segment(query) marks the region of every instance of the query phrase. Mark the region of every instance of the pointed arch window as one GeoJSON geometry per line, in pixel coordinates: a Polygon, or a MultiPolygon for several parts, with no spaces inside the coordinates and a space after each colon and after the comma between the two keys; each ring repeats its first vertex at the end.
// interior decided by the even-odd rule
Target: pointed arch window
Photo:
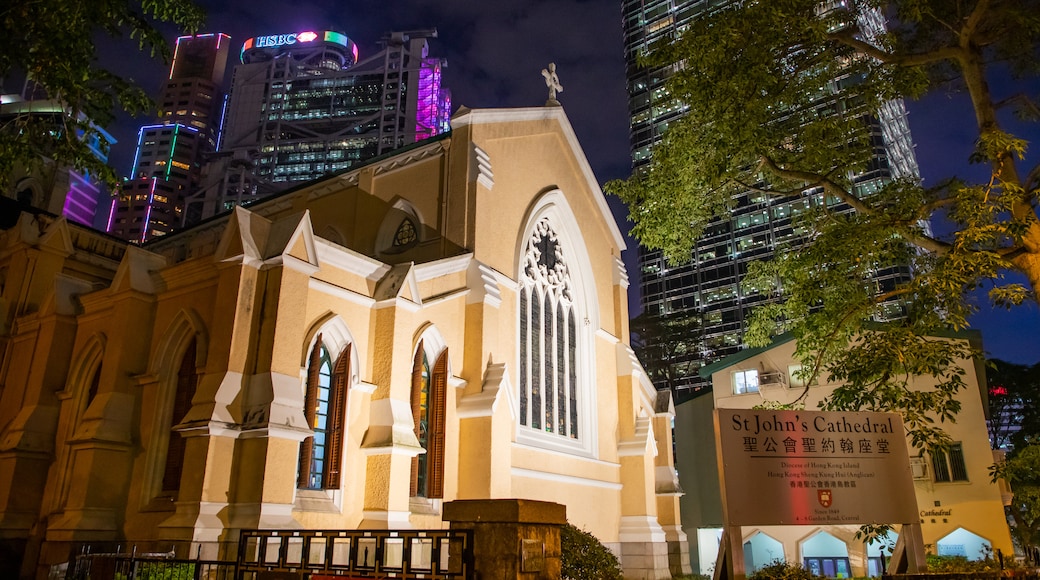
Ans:
{"type": "Polygon", "coordinates": [[[175,492],[179,490],[186,448],[186,442],[179,432],[172,428],[183,422],[191,408],[193,399],[197,390],[198,378],[196,364],[196,355],[197,341],[193,338],[183,354],[178,370],[171,418],[171,431],[169,435],[162,485],[162,492],[175,492]]]}
{"type": "Polygon", "coordinates": [[[89,407],[98,393],[100,384],[101,364],[99,363],[95,369],[90,385],[88,386],[87,393],[85,400],[84,408],[89,407]]]}
{"type": "Polygon", "coordinates": [[[536,225],[526,245],[521,278],[520,306],[519,419],[522,426],[571,439],[579,438],[578,407],[581,403],[577,382],[578,327],[572,280],[559,238],[547,219],[542,219],[536,225]]]}
{"type": "Polygon", "coordinates": [[[414,497],[423,497],[432,499],[443,498],[444,462],[444,450],[447,380],[447,348],[442,351],[432,368],[421,340],[413,360],[411,406],[416,436],[425,453],[417,455],[412,461],[410,495],[414,497]]]}
{"type": "Polygon", "coordinates": [[[334,365],[320,334],[309,356],[304,413],[313,434],[301,443],[298,471],[298,488],[311,490],[335,489],[340,487],[345,419],[349,371],[350,345],[345,348],[334,365]]]}

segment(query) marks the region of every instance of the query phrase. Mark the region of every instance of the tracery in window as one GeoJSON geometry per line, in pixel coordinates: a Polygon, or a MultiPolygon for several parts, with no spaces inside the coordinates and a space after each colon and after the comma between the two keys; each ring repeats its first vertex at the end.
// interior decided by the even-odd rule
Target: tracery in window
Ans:
{"type": "Polygon", "coordinates": [[[392,243],[393,247],[402,248],[409,246],[417,241],[417,232],[414,224],[410,218],[403,219],[395,233],[394,238],[392,243]]]}
{"type": "Polygon", "coordinates": [[[572,281],[560,242],[548,219],[542,219],[536,225],[527,243],[523,264],[520,304],[520,328],[519,401],[521,425],[544,432],[574,439],[579,437],[577,379],[577,325],[572,281]]]}

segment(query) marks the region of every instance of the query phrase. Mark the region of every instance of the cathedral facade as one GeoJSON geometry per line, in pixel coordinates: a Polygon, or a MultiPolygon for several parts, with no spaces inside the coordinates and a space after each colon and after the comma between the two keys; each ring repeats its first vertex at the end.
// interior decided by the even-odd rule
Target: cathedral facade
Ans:
{"type": "Polygon", "coordinates": [[[619,554],[628,578],[664,578],[688,568],[678,511],[679,489],[671,454],[671,398],[655,391],[629,345],[624,241],[561,107],[458,111],[447,133],[137,248],[49,214],[24,212],[0,234],[0,534],[7,557],[24,552],[23,575],[30,576],[68,558],[70,546],[92,542],[139,543],[212,557],[230,557],[242,529],[443,529],[442,503],[457,499],[525,498],[563,503],[570,522],[591,532],[619,554]]]}

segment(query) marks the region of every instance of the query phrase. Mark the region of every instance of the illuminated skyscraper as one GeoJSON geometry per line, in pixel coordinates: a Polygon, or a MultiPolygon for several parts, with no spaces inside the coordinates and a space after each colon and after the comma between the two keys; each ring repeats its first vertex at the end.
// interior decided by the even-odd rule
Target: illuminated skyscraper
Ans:
{"type": "Polygon", "coordinates": [[[220,33],[178,37],[168,80],[159,100],[161,113],[157,123],[140,127],[133,167],[118,198],[112,204],[107,230],[112,234],[130,241],[142,242],[168,233],[182,225],[185,197],[199,188],[202,164],[205,156],[215,150],[220,113],[223,102],[221,88],[228,58],[230,36],[220,33]]]}
{"type": "Polygon", "coordinates": [[[372,55],[361,55],[356,44],[343,33],[332,31],[304,31],[250,38],[243,45],[240,64],[234,70],[227,111],[221,131],[219,153],[207,169],[206,186],[188,203],[190,216],[208,217],[239,205],[329,173],[339,171],[392,150],[449,130],[450,93],[441,86],[442,59],[428,57],[428,39],[436,36],[436,31],[394,32],[383,37],[380,50],[372,55]]]}
{"type": "MultiPolygon", "coordinates": [[[[801,241],[792,220],[807,209],[825,202],[821,190],[809,190],[800,201],[778,200],[751,191],[736,197],[729,216],[714,220],[697,243],[688,263],[674,268],[668,264],[660,251],[640,249],[639,261],[642,311],[653,314],[694,313],[703,320],[703,348],[687,355],[695,364],[682,366],[690,371],[675,393],[678,402],[695,394],[709,383],[695,375],[697,363],[709,363],[740,351],[750,309],[766,300],[761,294],[741,287],[749,262],[771,258],[777,248],[801,241]]],[[[636,169],[649,161],[654,146],[670,124],[684,115],[683,105],[674,99],[665,87],[669,68],[645,69],[635,61],[658,40],[678,37],[690,22],[729,0],[623,0],[623,22],[628,82],[632,161],[636,169]]],[[[855,177],[857,190],[872,191],[891,178],[919,175],[902,101],[888,102],[877,119],[868,120],[877,151],[869,170],[855,177]]],[[[879,290],[888,290],[909,279],[909,268],[881,269],[873,280],[879,290]]],[[[884,23],[878,13],[859,24],[873,34],[884,30],[884,23]]],[[[898,318],[904,314],[901,302],[884,304],[885,319],[898,318]]],[[[850,211],[844,204],[833,204],[832,211],[850,211]]]]}

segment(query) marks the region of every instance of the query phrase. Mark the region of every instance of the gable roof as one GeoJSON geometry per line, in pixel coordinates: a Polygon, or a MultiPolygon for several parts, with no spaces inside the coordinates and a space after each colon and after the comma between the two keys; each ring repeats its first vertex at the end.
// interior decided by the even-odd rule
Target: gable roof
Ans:
{"type": "Polygon", "coordinates": [[[574,155],[585,182],[593,194],[594,201],[613,238],[614,242],[620,250],[625,250],[628,246],[608,205],[604,194],[593,172],[590,164],[562,107],[556,106],[492,109],[468,109],[462,106],[450,120],[453,130],[469,125],[532,121],[555,120],[559,125],[564,138],[574,155]]]}
{"type": "Polygon", "coordinates": [[[715,362],[700,368],[698,373],[701,378],[710,379],[712,374],[737,364],[795,339],[792,333],[785,333],[776,337],[766,346],[751,348],[746,349],[715,362]]]}

